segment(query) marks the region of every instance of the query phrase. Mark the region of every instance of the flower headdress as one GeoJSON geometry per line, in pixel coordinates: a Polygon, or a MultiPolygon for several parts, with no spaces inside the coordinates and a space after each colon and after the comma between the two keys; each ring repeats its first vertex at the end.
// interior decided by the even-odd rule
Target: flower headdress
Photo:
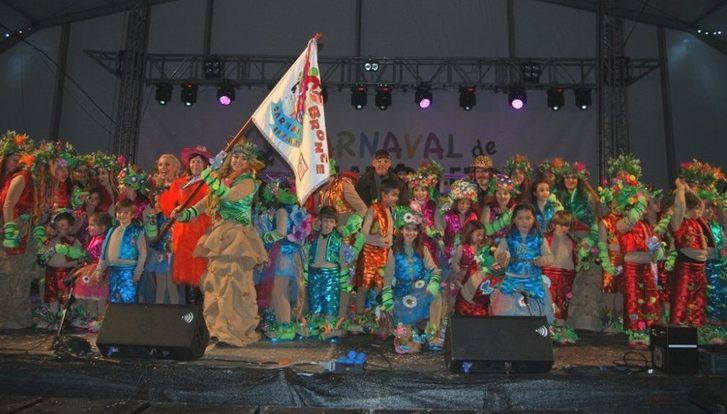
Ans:
{"type": "Polygon", "coordinates": [[[608,161],[608,173],[611,178],[615,177],[619,171],[624,171],[638,179],[641,177],[642,173],[640,162],[633,154],[622,154],[617,157],[613,158],[608,161]]]}
{"type": "Polygon", "coordinates": [[[254,170],[259,170],[263,169],[265,165],[260,159],[262,152],[258,146],[254,143],[248,140],[243,143],[239,143],[232,147],[230,154],[234,154],[243,155],[248,161],[251,165],[254,170]]]}
{"type": "Polygon", "coordinates": [[[113,155],[105,153],[101,151],[98,151],[93,153],[85,155],[85,158],[89,166],[94,169],[103,169],[108,171],[113,172],[119,169],[119,165],[117,161],[117,157],[113,155]]]}
{"type": "Polygon", "coordinates": [[[516,194],[518,192],[513,183],[511,179],[508,175],[500,173],[495,176],[495,180],[496,190],[506,190],[512,194],[516,194]]]}
{"type": "Polygon", "coordinates": [[[4,156],[12,154],[27,154],[31,152],[33,148],[33,141],[29,138],[27,134],[19,134],[14,131],[7,131],[0,139],[0,156],[4,156]]]}
{"type": "Polygon", "coordinates": [[[418,187],[424,187],[429,193],[430,199],[435,199],[438,193],[438,184],[443,174],[444,170],[436,161],[430,161],[421,165],[412,178],[408,182],[409,188],[413,190],[418,187]]]}
{"type": "Polygon", "coordinates": [[[529,177],[531,172],[531,163],[525,155],[519,154],[515,154],[514,157],[507,160],[505,166],[505,171],[511,176],[515,174],[513,173],[517,170],[523,171],[525,175],[529,177]]]}
{"type": "Polygon", "coordinates": [[[466,199],[475,204],[478,200],[478,193],[476,185],[472,181],[464,179],[460,179],[453,182],[450,186],[450,191],[449,196],[452,201],[454,201],[462,199],[466,199]]]}
{"type": "Polygon", "coordinates": [[[121,169],[117,177],[119,185],[123,185],[133,189],[138,193],[143,194],[148,192],[149,188],[149,177],[146,172],[136,165],[130,164],[121,169]]]}
{"type": "Polygon", "coordinates": [[[73,147],[70,143],[58,141],[42,141],[32,153],[32,165],[31,170],[35,175],[39,168],[55,163],[56,166],[68,168],[73,168],[78,162],[78,157],[73,147]]]}
{"type": "Polygon", "coordinates": [[[621,213],[634,206],[638,201],[642,197],[648,198],[652,196],[652,193],[632,175],[626,180],[613,179],[611,187],[603,188],[599,188],[599,192],[602,202],[608,204],[613,204],[616,212],[621,213]]]}
{"type": "Polygon", "coordinates": [[[547,159],[538,164],[538,172],[542,175],[549,171],[558,176],[562,175],[562,171],[564,167],[565,167],[569,164],[561,158],[557,157],[552,159],[547,159]]]}
{"type": "Polygon", "coordinates": [[[681,170],[680,175],[688,184],[707,187],[715,185],[719,181],[725,181],[725,175],[720,168],[714,167],[710,164],[694,159],[690,162],[681,163],[681,170]]]}
{"type": "Polygon", "coordinates": [[[417,225],[421,225],[423,222],[423,218],[421,212],[416,209],[409,206],[396,206],[393,210],[394,225],[395,229],[400,229],[409,224],[417,225]]]}
{"type": "Polygon", "coordinates": [[[589,179],[590,173],[582,162],[576,160],[573,164],[565,163],[563,167],[560,171],[560,175],[564,176],[569,175],[575,175],[581,182],[589,179]]]}

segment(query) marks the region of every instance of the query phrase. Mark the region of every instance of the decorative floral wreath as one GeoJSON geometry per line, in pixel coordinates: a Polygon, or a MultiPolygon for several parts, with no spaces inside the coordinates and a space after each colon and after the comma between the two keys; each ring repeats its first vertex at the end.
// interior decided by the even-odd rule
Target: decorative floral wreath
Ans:
{"type": "Polygon", "coordinates": [[[727,180],[723,171],[719,167],[715,167],[707,163],[694,159],[690,162],[681,163],[681,169],[680,176],[691,185],[706,186],[706,187],[715,185],[717,182],[727,180]]]}
{"type": "Polygon", "coordinates": [[[500,173],[495,176],[496,180],[495,179],[496,190],[506,190],[512,194],[516,194],[518,192],[513,183],[510,177],[506,174],[500,173]]]}
{"type": "Polygon", "coordinates": [[[23,133],[19,134],[14,131],[7,131],[0,139],[0,156],[4,156],[12,154],[16,154],[21,155],[30,153],[33,149],[33,142],[28,135],[23,133]]]}
{"type": "Polygon", "coordinates": [[[631,175],[635,176],[638,180],[642,174],[642,169],[640,164],[640,160],[636,158],[633,154],[622,154],[617,157],[613,158],[608,161],[608,173],[612,178],[616,176],[619,171],[624,171],[631,175]]]}
{"type": "Polygon", "coordinates": [[[524,172],[526,176],[530,176],[532,168],[530,162],[526,156],[521,154],[515,154],[514,157],[507,160],[505,166],[505,170],[510,176],[514,175],[514,172],[518,170],[524,172]]]}
{"type": "Polygon", "coordinates": [[[264,162],[260,160],[262,153],[261,149],[254,143],[251,141],[247,140],[243,143],[239,143],[233,146],[231,150],[230,154],[240,154],[244,156],[250,163],[254,170],[259,170],[263,169],[265,165],[264,162]]]}
{"type": "Polygon", "coordinates": [[[559,157],[551,159],[547,159],[538,164],[538,172],[542,175],[549,171],[557,176],[562,175],[562,169],[568,165],[566,161],[559,157]]]}
{"type": "Polygon", "coordinates": [[[110,172],[114,172],[118,170],[120,166],[118,162],[118,157],[116,156],[99,151],[93,153],[87,154],[84,158],[90,168],[97,169],[104,169],[110,172]]]}
{"type": "Polygon", "coordinates": [[[559,175],[563,176],[570,175],[575,175],[578,179],[582,181],[587,180],[590,176],[590,172],[586,168],[585,164],[579,161],[577,161],[572,164],[568,163],[564,164],[559,173],[559,175]]]}
{"type": "Polygon", "coordinates": [[[138,193],[143,194],[149,192],[149,176],[142,168],[132,164],[122,168],[117,177],[119,185],[123,185],[132,188],[138,193]]]}
{"type": "Polygon", "coordinates": [[[29,167],[34,175],[38,172],[38,168],[54,163],[60,167],[72,168],[76,166],[78,162],[78,156],[70,143],[58,141],[42,141],[30,155],[32,157],[26,157],[20,161],[25,165],[29,167]]]}
{"type": "Polygon", "coordinates": [[[421,213],[415,209],[411,208],[411,206],[396,206],[393,211],[394,225],[395,229],[400,229],[409,224],[417,225],[421,225],[423,222],[423,217],[421,213]]]}

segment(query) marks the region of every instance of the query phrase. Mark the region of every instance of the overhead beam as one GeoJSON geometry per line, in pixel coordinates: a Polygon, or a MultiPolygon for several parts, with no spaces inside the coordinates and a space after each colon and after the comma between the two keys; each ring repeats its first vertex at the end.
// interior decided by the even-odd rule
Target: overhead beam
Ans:
{"type": "Polygon", "coordinates": [[[3,4],[21,16],[29,22],[33,22],[37,19],[34,17],[24,9],[14,3],[13,1],[9,0],[2,0],[2,4],[3,4]]]}
{"type": "Polygon", "coordinates": [[[691,22],[692,25],[696,25],[720,9],[727,4],[727,0],[722,0],[697,18],[691,22]]]}
{"type": "MultiPolygon", "coordinates": [[[[682,31],[694,35],[707,44],[727,56],[727,42],[712,37],[696,36],[697,27],[691,23],[682,21],[673,17],[664,15],[659,15],[623,8],[618,6],[614,8],[614,16],[620,18],[653,25],[675,30],[682,31]]],[[[598,0],[538,0],[542,2],[597,13],[597,8],[598,0]]]]}
{"type": "MultiPolygon", "coordinates": [[[[32,27],[32,32],[28,32],[24,30],[23,34],[14,33],[8,38],[4,38],[0,43],[0,55],[16,44],[23,41],[24,37],[40,30],[60,25],[90,19],[131,10],[139,5],[139,0],[124,0],[115,3],[60,15],[38,20],[34,20],[25,27],[32,27]]],[[[177,1],[178,0],[152,0],[152,5],[160,4],[177,1]]],[[[3,0],[6,5],[8,0],[3,0]]]]}

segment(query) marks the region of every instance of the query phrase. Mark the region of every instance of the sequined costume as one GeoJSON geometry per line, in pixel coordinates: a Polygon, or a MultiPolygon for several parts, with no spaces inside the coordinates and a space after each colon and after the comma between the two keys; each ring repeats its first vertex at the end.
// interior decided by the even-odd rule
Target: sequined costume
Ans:
{"type": "MultiPolygon", "coordinates": [[[[502,210],[496,202],[491,202],[493,203],[488,204],[489,212],[488,223],[493,223],[499,219],[507,210],[508,212],[508,207],[502,210]]],[[[498,246],[502,237],[508,232],[509,226],[505,226],[495,233],[487,237],[487,244],[491,246],[498,246]]]]}
{"type": "MultiPolygon", "coordinates": [[[[652,326],[658,320],[659,306],[658,298],[659,294],[656,283],[657,277],[655,263],[641,263],[625,261],[623,272],[623,289],[624,329],[642,331],[652,326]]],[[[651,226],[644,220],[638,220],[629,231],[619,234],[619,242],[621,251],[625,257],[632,253],[646,253],[650,251],[646,243],[653,234],[651,226]]]]}
{"type": "MultiPolygon", "coordinates": [[[[423,203],[419,203],[420,209],[424,220],[422,224],[423,229],[429,228],[434,230],[435,226],[436,204],[433,200],[427,199],[427,201],[423,203]]],[[[426,248],[428,249],[431,256],[437,265],[439,266],[438,242],[428,235],[424,230],[420,236],[426,248]]]]}
{"type": "Polygon", "coordinates": [[[593,209],[590,199],[590,195],[584,192],[580,188],[576,188],[572,193],[564,190],[557,193],[560,201],[564,209],[572,214],[575,220],[573,226],[573,231],[577,233],[580,232],[588,232],[595,221],[593,209]]]}
{"type": "Polygon", "coordinates": [[[444,256],[447,261],[451,258],[454,250],[460,242],[460,232],[469,221],[478,221],[478,215],[476,211],[472,210],[464,214],[464,219],[462,219],[460,214],[454,207],[453,209],[444,214],[442,218],[444,222],[444,235],[443,239],[444,243],[444,256]]]}
{"type": "MultiPolygon", "coordinates": [[[[204,296],[204,316],[211,336],[216,337],[221,341],[236,346],[244,346],[259,340],[259,335],[255,330],[259,321],[255,287],[253,281],[253,270],[255,266],[265,263],[268,258],[262,241],[252,224],[252,205],[255,194],[259,188],[259,184],[251,174],[245,173],[237,177],[231,182],[229,195],[225,198],[215,198],[217,204],[214,211],[209,213],[214,216],[214,223],[200,239],[194,252],[194,256],[208,259],[208,266],[201,280],[204,296]],[[230,200],[233,194],[242,198],[235,200],[230,200]]],[[[195,206],[200,213],[206,211],[206,198],[195,206]]]]}
{"type": "Polygon", "coordinates": [[[721,253],[725,247],[725,232],[721,225],[715,220],[707,222],[714,242],[714,246],[712,252],[708,257],[706,264],[707,290],[707,318],[711,320],[720,321],[727,321],[727,273],[721,253]]]}
{"type": "MultiPolygon", "coordinates": [[[[620,248],[619,243],[618,232],[616,228],[616,223],[621,219],[620,215],[611,212],[602,218],[601,224],[605,233],[606,241],[609,248],[608,253],[612,266],[616,268],[623,265],[623,258],[624,254],[620,248]]],[[[623,289],[623,279],[604,270],[602,271],[602,289],[603,293],[620,293],[623,289]]]]}
{"type": "Polygon", "coordinates": [[[414,325],[429,317],[429,308],[433,297],[427,292],[426,288],[432,274],[432,269],[425,269],[424,260],[417,252],[412,252],[411,256],[403,252],[397,252],[392,255],[395,262],[393,279],[392,283],[394,300],[393,314],[395,324],[400,323],[407,325],[414,325]]]}
{"type": "Polygon", "coordinates": [[[555,207],[550,201],[546,201],[543,208],[541,210],[538,203],[534,203],[536,214],[535,216],[537,225],[541,233],[545,234],[550,230],[549,227],[550,222],[552,219],[555,212],[555,207]]]}
{"type": "Polygon", "coordinates": [[[534,229],[523,239],[518,229],[512,229],[501,242],[496,257],[501,250],[509,251],[510,257],[505,276],[491,297],[491,305],[490,309],[492,315],[520,316],[546,316],[549,323],[553,323],[553,313],[550,293],[544,284],[541,268],[534,262],[546,252],[550,256],[549,249],[542,235],[538,234],[534,229]]]}
{"type": "Polygon", "coordinates": [[[459,267],[466,272],[464,280],[462,282],[463,287],[457,292],[457,296],[455,304],[455,313],[458,315],[481,316],[487,316],[490,304],[490,295],[499,282],[499,279],[494,278],[490,275],[482,275],[479,271],[479,267],[474,257],[475,253],[475,248],[471,244],[461,245],[462,251],[462,255],[460,260],[459,267]]]}
{"type": "Polygon", "coordinates": [[[101,259],[106,263],[108,271],[109,295],[109,303],[137,303],[137,282],[133,282],[134,271],[138,265],[134,263],[140,259],[138,244],[140,238],[144,236],[144,232],[142,227],[133,223],[123,229],[118,248],[117,257],[118,260],[129,261],[122,263],[108,262],[110,257],[109,248],[110,240],[118,226],[114,227],[107,234],[102,249],[101,259]]]}
{"type": "MultiPolygon", "coordinates": [[[[389,248],[366,243],[361,251],[356,268],[356,287],[370,288],[375,287],[380,290],[383,286],[383,277],[381,271],[386,266],[389,248]]],[[[371,227],[370,234],[384,237],[391,236],[384,233],[388,232],[391,226],[389,214],[384,206],[377,201],[370,206],[373,212],[373,223],[371,227]]]]}
{"type": "MultiPolygon", "coordinates": [[[[570,245],[568,251],[570,253],[569,268],[555,266],[556,262],[551,266],[545,266],[542,270],[544,275],[550,279],[550,284],[549,289],[553,303],[553,311],[555,319],[566,320],[568,316],[568,306],[573,294],[573,285],[576,275],[573,265],[577,256],[577,249],[575,240],[569,235],[564,236],[570,245]]],[[[558,256],[555,250],[559,246],[554,246],[553,240],[554,236],[553,232],[545,233],[545,238],[554,256],[558,256]]]]}
{"type": "Polygon", "coordinates": [[[345,264],[341,262],[342,236],[335,230],[327,235],[316,233],[312,236],[312,241],[307,245],[309,262],[307,284],[308,309],[311,314],[318,314],[333,317],[338,317],[340,300],[340,268],[345,264]],[[323,257],[317,257],[320,241],[326,241],[322,253],[323,257]],[[331,267],[315,266],[319,263],[333,266],[331,267]]]}
{"type": "MultiPolygon", "coordinates": [[[[670,309],[671,313],[671,323],[678,324],[686,324],[694,326],[703,326],[706,320],[705,308],[707,304],[706,290],[707,284],[705,272],[705,262],[691,258],[679,251],[675,266],[670,309]]],[[[694,249],[707,250],[706,229],[698,219],[684,218],[679,228],[672,232],[677,249],[694,249]]]]}
{"type": "Polygon", "coordinates": [[[98,282],[94,282],[92,277],[102,253],[103,242],[106,236],[105,234],[100,234],[92,237],[86,246],[86,251],[88,255],[90,263],[77,270],[78,276],[74,289],[74,297],[81,299],[88,299],[92,300],[107,299],[109,292],[108,282],[105,272],[102,276],[102,279],[98,282]]]}
{"type": "MultiPolygon", "coordinates": [[[[171,231],[171,240],[174,257],[172,264],[172,279],[174,283],[188,285],[194,287],[199,285],[201,276],[204,272],[207,265],[207,259],[194,257],[192,253],[199,240],[205,233],[211,225],[211,218],[206,214],[202,214],[193,221],[186,223],[176,221],[173,225],[171,231]]],[[[172,182],[168,190],[159,197],[159,205],[165,215],[170,216],[173,210],[184,202],[200,182],[192,182],[189,177],[181,177],[172,182]]],[[[207,196],[208,188],[207,183],[202,183],[202,187],[190,201],[190,205],[194,205],[207,196]]]]}

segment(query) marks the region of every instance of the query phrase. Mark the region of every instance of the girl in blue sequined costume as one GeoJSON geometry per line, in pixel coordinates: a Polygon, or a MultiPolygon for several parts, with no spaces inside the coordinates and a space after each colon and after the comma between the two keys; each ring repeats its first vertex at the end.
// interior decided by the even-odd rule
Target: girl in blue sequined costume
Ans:
{"type": "Polygon", "coordinates": [[[205,235],[201,237],[194,252],[194,256],[208,258],[208,267],[200,280],[204,295],[204,317],[211,336],[218,341],[218,346],[244,346],[257,341],[260,337],[255,330],[259,322],[256,294],[253,278],[253,269],[267,262],[268,258],[262,241],[252,224],[252,202],[259,185],[254,175],[263,165],[258,159],[260,152],[254,144],[248,141],[234,146],[229,157],[222,153],[216,157],[211,167],[202,172],[201,177],[209,186],[209,196],[190,208],[180,211],[176,208],[173,215],[183,222],[189,221],[203,212],[213,216],[213,223],[205,235]],[[214,169],[225,158],[219,170],[214,169]]]}
{"type": "Polygon", "coordinates": [[[705,203],[704,222],[709,228],[714,243],[713,247],[708,247],[708,258],[706,264],[707,290],[707,319],[710,324],[723,325],[727,322],[727,269],[725,269],[725,258],[723,255],[727,246],[725,242],[725,233],[724,228],[720,222],[720,214],[717,207],[712,203],[705,203]]]}
{"type": "Polygon", "coordinates": [[[551,186],[544,180],[539,180],[534,183],[532,189],[532,194],[533,198],[532,203],[535,208],[536,214],[536,221],[538,229],[543,235],[550,230],[549,225],[556,211],[562,210],[563,208],[554,196],[551,196],[551,186]]]}
{"type": "Polygon", "coordinates": [[[439,330],[438,324],[441,319],[442,303],[440,292],[440,270],[436,266],[428,250],[424,246],[420,236],[422,218],[419,212],[400,206],[394,210],[394,218],[396,233],[394,244],[390,252],[384,272],[384,288],[382,292],[382,310],[393,311],[394,332],[395,336],[394,345],[397,353],[407,353],[418,352],[423,344],[429,340],[431,346],[437,348],[442,347],[441,339],[435,335],[439,330]]]}
{"type": "Polygon", "coordinates": [[[541,267],[549,265],[552,260],[552,255],[546,241],[535,225],[535,212],[533,206],[529,204],[518,204],[513,211],[513,227],[501,241],[495,253],[495,257],[499,264],[506,269],[506,274],[496,291],[492,294],[490,311],[492,315],[519,316],[546,316],[549,324],[553,322],[552,302],[548,288],[549,280],[543,276],[541,267]]]}

